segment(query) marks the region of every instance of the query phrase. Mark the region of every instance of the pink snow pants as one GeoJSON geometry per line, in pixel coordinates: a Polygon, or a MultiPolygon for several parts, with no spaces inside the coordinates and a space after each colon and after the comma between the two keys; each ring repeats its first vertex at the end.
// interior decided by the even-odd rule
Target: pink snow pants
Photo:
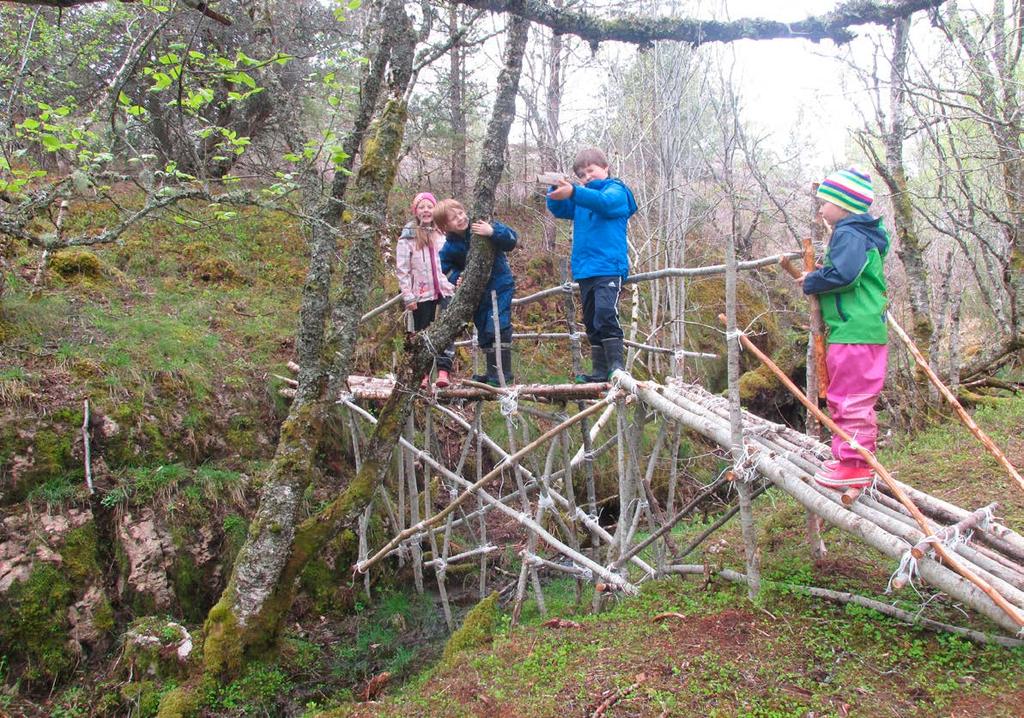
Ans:
{"type": "MultiPolygon", "coordinates": [[[[827,402],[831,418],[863,447],[872,453],[876,451],[877,421],[874,405],[883,388],[887,363],[887,345],[855,344],[830,344],[827,348],[826,360],[830,381],[827,393],[827,402]]],[[[844,465],[866,469],[869,465],[847,442],[835,434],[831,447],[834,458],[844,465]]]]}

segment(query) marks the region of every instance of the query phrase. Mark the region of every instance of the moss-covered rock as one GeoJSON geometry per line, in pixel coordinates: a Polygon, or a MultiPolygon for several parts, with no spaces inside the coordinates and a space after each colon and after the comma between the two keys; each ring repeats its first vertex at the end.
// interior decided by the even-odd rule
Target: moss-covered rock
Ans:
{"type": "Polygon", "coordinates": [[[13,666],[21,666],[20,676],[32,687],[48,687],[73,668],[76,661],[74,645],[69,639],[68,608],[73,601],[72,586],[65,572],[59,567],[50,563],[37,563],[26,581],[14,583],[8,592],[0,598],[0,644],[13,666]]]}
{"type": "Polygon", "coordinates": [[[205,282],[230,282],[239,279],[239,273],[235,266],[229,261],[221,257],[211,257],[201,261],[195,269],[195,276],[205,282]]]}
{"type": "Polygon", "coordinates": [[[101,573],[98,561],[98,550],[95,523],[91,521],[71,530],[64,536],[64,545],[60,552],[63,560],[63,565],[71,581],[78,587],[100,579],[101,573]]]}
{"type": "Polygon", "coordinates": [[[190,718],[198,714],[201,702],[197,693],[188,686],[182,686],[173,689],[164,696],[160,703],[156,718],[190,718]]]}
{"type": "Polygon", "coordinates": [[[498,594],[494,592],[478,603],[466,616],[461,627],[453,633],[445,647],[442,657],[442,665],[450,664],[460,652],[490,645],[493,640],[494,632],[499,617],[498,594]]]}
{"type": "Polygon", "coordinates": [[[104,265],[97,255],[87,249],[71,248],[59,251],[50,258],[49,266],[52,271],[66,280],[73,280],[79,278],[87,278],[95,280],[102,278],[104,273],[104,265]]]}
{"type": "Polygon", "coordinates": [[[126,632],[124,639],[124,663],[130,674],[147,680],[153,679],[162,682],[172,679],[182,679],[188,675],[193,657],[193,641],[190,633],[183,625],[163,618],[148,616],[135,620],[126,632]]]}

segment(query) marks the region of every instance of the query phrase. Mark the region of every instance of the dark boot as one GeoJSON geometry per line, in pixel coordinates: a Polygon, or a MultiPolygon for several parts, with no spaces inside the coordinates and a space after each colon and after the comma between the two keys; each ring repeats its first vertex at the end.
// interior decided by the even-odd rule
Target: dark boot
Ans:
{"type": "Polygon", "coordinates": [[[580,374],[575,377],[576,383],[606,382],[608,373],[605,350],[601,343],[591,344],[591,352],[592,370],[590,374],[580,374]]]}
{"type": "MultiPolygon", "coordinates": [[[[504,345],[501,350],[501,359],[502,371],[506,385],[510,385],[514,384],[514,376],[512,368],[512,351],[510,346],[504,345]]],[[[497,368],[495,365],[495,386],[500,384],[497,368]]]]}
{"type": "Polygon", "coordinates": [[[484,348],[486,370],[486,374],[475,374],[471,377],[473,381],[481,383],[491,383],[492,376],[497,383],[497,373],[496,366],[495,351],[493,347],[484,348]]]}
{"type": "Polygon", "coordinates": [[[616,370],[624,369],[623,353],[624,349],[623,338],[607,338],[602,341],[606,360],[607,378],[616,370]]]}

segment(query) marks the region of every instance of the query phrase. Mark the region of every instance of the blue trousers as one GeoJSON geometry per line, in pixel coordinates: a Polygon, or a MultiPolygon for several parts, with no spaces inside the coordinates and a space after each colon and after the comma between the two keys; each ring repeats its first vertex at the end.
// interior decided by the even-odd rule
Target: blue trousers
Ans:
{"type": "MultiPolygon", "coordinates": [[[[495,339],[495,331],[493,315],[491,292],[486,290],[474,314],[473,320],[477,331],[479,347],[486,348],[493,346],[495,339]]],[[[497,300],[502,346],[510,346],[512,339],[511,309],[514,287],[497,291],[497,300]]]]}
{"type": "Polygon", "coordinates": [[[591,346],[600,346],[603,339],[623,338],[623,332],[619,324],[617,306],[622,284],[622,276],[600,276],[578,280],[583,308],[583,318],[587,336],[591,346]]]}

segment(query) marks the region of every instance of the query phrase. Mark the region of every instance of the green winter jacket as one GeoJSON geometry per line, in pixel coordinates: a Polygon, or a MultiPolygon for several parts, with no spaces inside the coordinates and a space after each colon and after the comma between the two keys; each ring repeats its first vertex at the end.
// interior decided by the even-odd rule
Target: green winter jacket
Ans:
{"type": "Polygon", "coordinates": [[[887,344],[888,330],[885,312],[887,306],[886,283],[883,270],[883,262],[889,247],[889,237],[881,220],[865,213],[851,215],[835,224],[822,268],[808,274],[803,283],[803,293],[819,295],[822,316],[828,329],[827,340],[828,344],[887,344]]]}

